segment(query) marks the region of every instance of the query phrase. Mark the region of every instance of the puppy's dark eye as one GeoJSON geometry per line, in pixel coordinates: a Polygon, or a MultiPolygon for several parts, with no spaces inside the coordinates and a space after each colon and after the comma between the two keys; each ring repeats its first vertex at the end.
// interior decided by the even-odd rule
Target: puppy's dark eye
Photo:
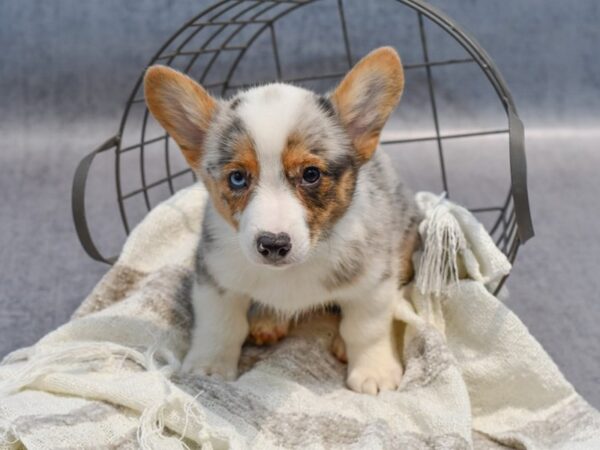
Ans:
{"type": "Polygon", "coordinates": [[[316,167],[311,166],[306,168],[303,173],[303,177],[302,182],[306,185],[310,185],[314,184],[319,181],[321,174],[320,170],[316,167]]]}
{"type": "Polygon", "coordinates": [[[236,190],[240,190],[246,188],[248,184],[247,177],[245,173],[241,171],[234,171],[229,174],[228,182],[231,189],[236,190]]]}

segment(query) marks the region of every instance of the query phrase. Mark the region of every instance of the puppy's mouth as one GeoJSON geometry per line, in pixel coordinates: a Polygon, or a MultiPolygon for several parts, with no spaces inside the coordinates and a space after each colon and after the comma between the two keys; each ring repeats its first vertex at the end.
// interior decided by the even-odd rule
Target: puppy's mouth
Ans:
{"type": "Polygon", "coordinates": [[[293,255],[289,255],[285,258],[274,261],[267,258],[257,253],[256,257],[251,259],[254,264],[275,270],[284,270],[290,267],[295,266],[302,262],[302,261],[297,258],[293,255]]]}
{"type": "Polygon", "coordinates": [[[283,261],[281,262],[270,263],[268,262],[259,262],[258,265],[264,266],[270,268],[274,270],[285,270],[285,269],[295,265],[296,263],[293,261],[283,261]]]}

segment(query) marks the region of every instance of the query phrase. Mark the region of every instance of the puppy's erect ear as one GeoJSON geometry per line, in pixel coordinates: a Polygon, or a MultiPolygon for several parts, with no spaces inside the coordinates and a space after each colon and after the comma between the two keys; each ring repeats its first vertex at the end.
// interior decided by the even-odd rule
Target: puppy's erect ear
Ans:
{"type": "Polygon", "coordinates": [[[147,71],[144,78],[144,93],[148,108],[156,119],[176,141],[188,163],[193,168],[198,168],[205,136],[216,107],[218,103],[199,84],[184,74],[165,66],[152,66],[147,71]]]}
{"type": "Polygon", "coordinates": [[[358,153],[359,161],[364,162],[370,159],[376,148],[382,128],[398,102],[402,93],[404,85],[404,77],[402,65],[399,56],[392,47],[383,47],[373,51],[360,60],[345,77],[331,95],[331,99],[343,124],[346,128],[352,140],[355,149],[358,153]]]}

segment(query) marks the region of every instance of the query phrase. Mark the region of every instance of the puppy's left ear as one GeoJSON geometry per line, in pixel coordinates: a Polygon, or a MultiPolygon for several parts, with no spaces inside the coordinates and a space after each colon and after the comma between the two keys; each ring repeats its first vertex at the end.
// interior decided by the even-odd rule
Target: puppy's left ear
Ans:
{"type": "Polygon", "coordinates": [[[403,91],[404,83],[404,75],[401,61],[396,51],[390,47],[383,47],[373,51],[359,61],[345,77],[331,95],[331,99],[343,124],[350,136],[360,162],[364,163],[370,159],[376,149],[381,131],[391,113],[397,104],[403,91]]]}

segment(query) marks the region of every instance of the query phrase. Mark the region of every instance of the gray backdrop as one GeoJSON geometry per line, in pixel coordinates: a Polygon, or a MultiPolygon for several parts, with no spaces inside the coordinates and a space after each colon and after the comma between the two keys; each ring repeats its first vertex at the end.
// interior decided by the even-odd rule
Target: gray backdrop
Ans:
{"type": "MultiPolygon", "coordinates": [[[[27,0],[15,2],[0,2],[0,265],[0,356],[18,347],[29,344],[65,321],[107,268],[90,260],[79,247],[70,216],[70,185],[76,164],[87,152],[116,132],[125,101],[141,69],[162,42],[191,16],[210,2],[185,0],[158,0],[128,3],[117,0],[27,0]]],[[[577,389],[595,406],[600,408],[600,289],[599,190],[600,151],[598,147],[600,102],[600,3],[595,0],[564,1],[522,0],[442,0],[433,1],[474,35],[494,59],[508,82],[526,127],[532,208],[537,237],[523,248],[508,284],[511,296],[507,302],[541,342],[577,389]]],[[[107,157],[96,164],[90,182],[89,206],[95,233],[104,250],[116,252],[124,237],[115,215],[112,161],[107,157]]],[[[387,21],[391,0],[363,2],[366,14],[354,15],[349,4],[349,23],[364,29],[365,40],[353,43],[361,49],[401,37],[403,30],[387,21]]],[[[493,108],[477,107],[452,96],[459,85],[475,85],[477,76],[466,73],[450,78],[443,98],[446,117],[461,117],[467,122],[494,115],[493,108]]],[[[292,39],[318,35],[328,27],[330,10],[325,7],[305,14],[302,30],[289,33],[292,39]]],[[[414,159],[397,159],[401,172],[419,188],[438,188],[428,183],[426,159],[421,172],[413,162],[427,157],[418,150],[414,159]]],[[[406,95],[408,128],[419,128],[427,105],[420,96],[412,96],[409,82],[406,95]]],[[[330,42],[323,38],[301,46],[302,52],[285,54],[287,58],[310,54],[323,64],[329,63],[330,42]]],[[[476,203],[483,186],[475,172],[458,170],[457,177],[470,181],[462,191],[464,201],[476,203]]],[[[488,142],[466,143],[453,156],[457,166],[479,160],[472,146],[488,146],[488,142]]],[[[489,174],[506,171],[506,159],[487,161],[489,174]]],[[[404,57],[410,59],[413,44],[409,41],[397,43],[404,57]]],[[[423,80],[416,76],[413,83],[415,93],[423,80]]],[[[440,46],[440,56],[455,50],[440,46]]],[[[261,69],[262,61],[256,60],[255,69],[261,69]]]]}

